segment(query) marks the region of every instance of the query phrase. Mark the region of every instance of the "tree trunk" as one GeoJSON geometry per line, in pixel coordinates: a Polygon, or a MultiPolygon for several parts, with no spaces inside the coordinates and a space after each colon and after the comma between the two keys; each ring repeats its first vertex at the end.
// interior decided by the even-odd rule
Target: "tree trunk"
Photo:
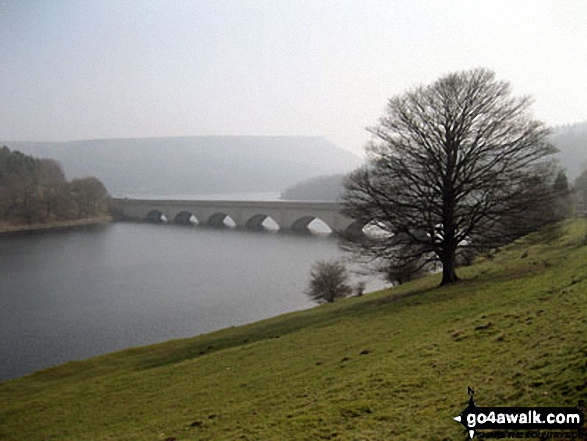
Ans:
{"type": "Polygon", "coordinates": [[[447,285],[458,281],[459,280],[456,274],[455,267],[456,269],[456,250],[448,250],[443,253],[442,259],[443,271],[443,275],[441,283],[441,286],[447,285]]]}

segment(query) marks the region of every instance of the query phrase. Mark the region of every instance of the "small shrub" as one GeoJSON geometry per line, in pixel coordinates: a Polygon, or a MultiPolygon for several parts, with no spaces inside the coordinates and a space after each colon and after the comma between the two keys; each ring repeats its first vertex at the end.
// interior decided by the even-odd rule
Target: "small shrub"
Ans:
{"type": "Polygon", "coordinates": [[[366,282],[364,281],[359,281],[355,286],[355,294],[358,298],[359,297],[363,296],[366,286],[366,282]]]}
{"type": "Polygon", "coordinates": [[[340,261],[319,261],[313,267],[311,271],[309,284],[306,293],[311,299],[319,303],[331,303],[340,298],[346,297],[352,294],[352,289],[348,283],[348,275],[345,267],[340,261]]]}
{"type": "Polygon", "coordinates": [[[394,266],[383,267],[381,271],[384,275],[386,280],[393,285],[400,285],[425,275],[427,271],[424,264],[423,266],[419,260],[410,260],[394,266]]]}

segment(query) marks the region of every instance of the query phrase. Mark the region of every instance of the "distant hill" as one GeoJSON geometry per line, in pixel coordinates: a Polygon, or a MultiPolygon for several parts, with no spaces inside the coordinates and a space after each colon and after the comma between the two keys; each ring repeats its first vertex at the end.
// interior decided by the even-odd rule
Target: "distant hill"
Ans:
{"type": "Polygon", "coordinates": [[[346,174],[333,174],[333,175],[314,177],[289,187],[281,193],[281,199],[290,200],[322,200],[335,201],[340,200],[343,189],[343,182],[345,178],[346,174]]]}
{"type": "Polygon", "coordinates": [[[53,158],[61,163],[69,179],[91,175],[98,177],[113,195],[193,195],[207,193],[266,192],[277,192],[306,179],[320,175],[348,172],[361,164],[361,159],[321,137],[302,137],[210,136],[206,137],[188,137],[113,139],[65,142],[20,142],[0,141],[1,145],[39,157],[53,158]]]}
{"type": "MultiPolygon", "coordinates": [[[[555,156],[566,171],[567,177],[571,183],[578,177],[582,170],[587,169],[587,122],[555,127],[551,136],[551,140],[556,147],[560,150],[555,156]]],[[[342,182],[345,174],[336,174],[329,176],[321,176],[298,182],[294,185],[287,188],[281,194],[281,199],[296,200],[338,200],[343,189],[342,182]]]]}
{"type": "Polygon", "coordinates": [[[565,169],[570,182],[571,182],[580,174],[582,170],[587,169],[587,121],[574,124],[555,127],[551,138],[552,143],[561,151],[555,155],[559,160],[561,164],[565,169]]]}

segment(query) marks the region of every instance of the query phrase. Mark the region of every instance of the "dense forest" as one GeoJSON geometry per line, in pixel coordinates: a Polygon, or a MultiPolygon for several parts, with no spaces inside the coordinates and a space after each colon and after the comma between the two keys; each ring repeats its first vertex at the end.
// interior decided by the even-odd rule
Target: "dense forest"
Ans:
{"type": "Polygon", "coordinates": [[[23,223],[27,224],[87,218],[98,216],[106,213],[108,193],[103,184],[97,178],[91,177],[74,179],[69,182],[65,179],[65,175],[59,163],[51,159],[41,159],[26,155],[18,151],[12,151],[5,145],[0,151],[0,222],[7,223],[23,223]]]}

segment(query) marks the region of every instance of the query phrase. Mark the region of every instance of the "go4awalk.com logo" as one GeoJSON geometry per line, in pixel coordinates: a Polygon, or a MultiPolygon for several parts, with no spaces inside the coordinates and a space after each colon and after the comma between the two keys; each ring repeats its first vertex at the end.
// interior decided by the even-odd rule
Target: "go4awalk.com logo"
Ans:
{"type": "Polygon", "coordinates": [[[584,422],[584,413],[577,407],[477,407],[474,398],[474,392],[473,388],[467,388],[470,396],[468,405],[454,420],[461,423],[466,429],[471,439],[475,436],[477,430],[531,430],[580,430],[584,422]]]}

